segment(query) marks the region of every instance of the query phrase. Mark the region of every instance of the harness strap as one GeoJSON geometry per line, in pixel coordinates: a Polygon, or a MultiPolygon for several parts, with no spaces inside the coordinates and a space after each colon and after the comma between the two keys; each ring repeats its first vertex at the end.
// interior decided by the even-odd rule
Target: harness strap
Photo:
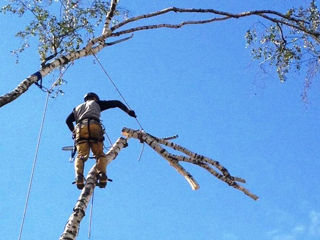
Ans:
{"type": "Polygon", "coordinates": [[[96,138],[90,137],[92,138],[80,138],[76,140],[76,143],[80,144],[78,143],[89,142],[102,142],[104,141],[104,137],[100,138],[96,138]]]}
{"type": "Polygon", "coordinates": [[[87,138],[91,139],[91,135],[90,126],[89,128],[91,119],[90,117],[87,122],[87,126],[88,132],[89,137],[87,138]]]}
{"type": "Polygon", "coordinates": [[[81,123],[86,120],[88,120],[88,122],[92,120],[97,121],[95,122],[101,123],[100,119],[93,117],[86,117],[81,119],[80,119],[77,121],[76,122],[77,124],[81,123]]]}
{"type": "Polygon", "coordinates": [[[85,142],[103,142],[105,139],[103,135],[104,128],[100,120],[101,119],[93,118],[95,117],[92,117],[88,118],[84,118],[77,121],[77,127],[80,127],[82,123],[86,120],[87,120],[87,125],[88,133],[89,137],[87,138],[81,137],[77,139],[75,139],[75,141],[77,144],[85,142]],[[90,125],[90,121],[92,121],[92,120],[97,122],[100,126],[102,130],[102,136],[98,138],[94,137],[91,136],[90,125]]]}

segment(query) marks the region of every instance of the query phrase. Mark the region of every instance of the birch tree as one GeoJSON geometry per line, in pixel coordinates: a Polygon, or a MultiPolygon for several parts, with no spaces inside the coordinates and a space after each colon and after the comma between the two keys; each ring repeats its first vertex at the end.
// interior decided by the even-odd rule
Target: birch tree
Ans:
{"type": "MultiPolygon", "coordinates": [[[[139,140],[141,143],[145,143],[161,156],[180,174],[185,178],[193,190],[199,189],[199,185],[192,175],[180,164],[183,163],[188,163],[196,165],[206,170],[215,177],[232,187],[242,192],[254,200],[258,200],[258,197],[242,186],[238,183],[246,183],[245,179],[238,177],[232,176],[228,170],[221,164],[217,161],[199,154],[193,152],[169,140],[173,139],[176,137],[164,138],[158,138],[141,130],[135,130],[127,128],[123,128],[122,133],[126,138],[120,137],[111,148],[106,155],[108,162],[109,163],[116,158],[119,153],[124,147],[128,146],[128,140],[131,138],[139,140]],[[170,151],[165,149],[165,147],[180,152],[181,155],[170,153],[170,151]]],[[[63,232],[59,240],[73,240],[77,237],[81,221],[85,215],[86,210],[96,186],[97,178],[95,166],[93,166],[86,177],[86,183],[80,195],[66,224],[63,232]]]]}
{"type": "Polygon", "coordinates": [[[315,0],[310,1],[309,6],[292,8],[283,13],[272,10],[250,10],[237,13],[227,12],[215,9],[187,8],[170,7],[135,16],[130,16],[130,12],[120,7],[118,0],[95,0],[91,1],[65,0],[56,1],[50,0],[11,0],[9,4],[2,7],[1,12],[7,14],[13,14],[22,17],[29,15],[33,19],[16,35],[24,39],[23,45],[14,51],[17,56],[27,49],[30,44],[28,40],[33,38],[37,39],[40,68],[34,73],[24,79],[12,90],[0,96],[0,107],[12,102],[24,93],[34,84],[40,84],[54,70],[78,59],[95,54],[108,47],[128,40],[141,31],[164,28],[178,29],[188,25],[195,25],[212,24],[218,22],[251,17],[256,21],[260,20],[264,24],[258,24],[246,32],[247,47],[251,49],[252,56],[263,64],[269,63],[276,68],[280,81],[285,82],[287,73],[291,70],[303,68],[309,70],[306,79],[306,88],[310,87],[312,78],[319,69],[319,45],[320,41],[319,22],[319,11],[315,0]],[[171,17],[171,23],[162,22],[161,16],[171,17]],[[183,16],[185,20],[178,22],[174,20],[177,15],[183,16]],[[147,24],[152,20],[157,22],[154,24],[147,24]]]}
{"type": "MultiPolygon", "coordinates": [[[[196,25],[213,24],[218,22],[251,17],[255,21],[260,20],[262,24],[248,30],[245,34],[247,42],[247,47],[251,49],[253,58],[265,63],[270,63],[277,71],[280,81],[285,82],[287,73],[291,70],[306,67],[315,73],[319,67],[319,45],[320,41],[319,22],[319,12],[315,1],[310,1],[310,6],[288,9],[285,13],[272,10],[251,10],[235,13],[215,9],[188,8],[170,7],[140,14],[136,16],[131,16],[129,11],[120,7],[118,0],[95,0],[89,1],[67,0],[54,1],[50,0],[11,0],[9,4],[2,7],[1,12],[5,14],[12,14],[20,17],[31,16],[31,21],[16,35],[24,40],[22,45],[17,49],[13,51],[19,62],[19,55],[26,51],[33,39],[36,39],[39,58],[39,69],[24,79],[12,90],[0,96],[0,107],[10,103],[25,93],[34,83],[41,87],[46,77],[55,70],[79,59],[99,53],[108,47],[128,41],[141,31],[147,31],[164,28],[171,29],[178,29],[190,25],[196,25]],[[179,14],[185,19],[179,22],[174,18],[179,14]],[[163,16],[172,18],[169,23],[163,22],[163,16]]],[[[180,174],[185,178],[193,190],[199,189],[199,185],[192,175],[180,163],[187,163],[196,165],[204,169],[218,179],[251,198],[257,201],[258,197],[239,184],[245,183],[245,179],[231,175],[229,171],[217,161],[193,152],[166,139],[155,137],[145,132],[129,129],[122,129],[127,138],[119,138],[107,154],[108,162],[114,160],[119,152],[126,146],[129,138],[133,138],[147,144],[165,159],[180,174]],[[182,153],[181,155],[170,153],[165,147],[170,148],[182,153]]],[[[96,184],[95,166],[89,171],[85,187],[82,191],[62,234],[60,239],[76,239],[80,223],[85,213],[96,184]]],[[[306,86],[310,86],[310,80],[306,80],[306,86]]]]}

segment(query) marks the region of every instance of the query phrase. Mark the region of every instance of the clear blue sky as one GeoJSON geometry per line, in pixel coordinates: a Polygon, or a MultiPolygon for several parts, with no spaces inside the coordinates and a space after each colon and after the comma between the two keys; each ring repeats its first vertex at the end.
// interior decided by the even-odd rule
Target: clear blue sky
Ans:
{"type": "MultiPolygon", "coordinates": [[[[250,18],[199,26],[191,26],[178,30],[159,30],[137,33],[131,40],[104,50],[98,56],[130,105],[136,111],[139,120],[147,132],[159,137],[179,135],[175,142],[198,153],[220,161],[232,174],[247,179],[245,186],[261,198],[256,202],[215,178],[204,170],[189,164],[183,165],[201,185],[199,191],[192,191],[187,182],[158,154],[146,146],[141,161],[138,160],[142,145],[137,140],[130,140],[129,144],[108,167],[108,176],[114,180],[106,189],[97,189],[95,193],[91,240],[151,239],[172,240],[316,240],[320,238],[320,189],[318,179],[320,164],[319,136],[320,106],[319,83],[316,78],[309,93],[310,104],[304,104],[300,96],[303,90],[304,73],[292,73],[285,84],[281,84],[271,68],[265,75],[258,66],[258,62],[252,62],[244,38],[245,31],[259,20],[255,18],[250,18]]],[[[80,192],[71,183],[74,178],[73,164],[68,162],[69,153],[61,151],[61,147],[72,144],[71,136],[64,119],[76,105],[82,102],[83,95],[89,91],[96,91],[102,99],[121,99],[92,57],[78,60],[67,72],[63,78],[68,82],[63,88],[65,95],[50,99],[23,232],[22,239],[59,239],[80,192]]],[[[2,179],[0,183],[0,239],[18,239],[19,232],[46,94],[33,85],[29,91],[17,100],[0,109],[1,118],[0,165],[2,179]]],[[[39,69],[38,57],[35,51],[31,50],[22,55],[18,66],[9,51],[17,46],[20,41],[12,37],[24,21],[8,16],[0,16],[0,27],[2,34],[1,48],[0,95],[10,91],[23,79],[39,69]]],[[[141,1],[121,1],[121,6],[127,8],[133,16],[171,6],[188,7],[203,7],[235,12],[256,9],[273,9],[283,11],[294,4],[304,4],[308,1],[240,1],[174,1],[166,0],[156,3],[141,1]]],[[[114,142],[120,135],[122,127],[139,128],[135,120],[115,108],[103,113],[102,118],[108,133],[114,142]]],[[[87,240],[89,211],[82,222],[78,240],[87,240]]],[[[56,74],[45,78],[46,84],[56,78],[56,74]]],[[[87,160],[86,170],[90,169],[95,161],[87,160]]]]}

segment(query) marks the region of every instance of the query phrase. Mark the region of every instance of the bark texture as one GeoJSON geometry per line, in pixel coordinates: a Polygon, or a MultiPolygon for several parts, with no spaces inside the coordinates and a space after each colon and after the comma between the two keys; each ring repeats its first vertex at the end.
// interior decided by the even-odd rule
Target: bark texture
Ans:
{"type": "Polygon", "coordinates": [[[140,142],[144,142],[146,143],[159,154],[167,160],[171,166],[175,168],[187,181],[190,185],[193,190],[197,190],[199,187],[199,185],[190,173],[185,170],[178,162],[186,162],[194,164],[199,166],[203,168],[216,177],[220,180],[226,183],[230,186],[241,191],[252,199],[257,200],[258,196],[250,192],[244,187],[240,186],[238,182],[245,183],[246,181],[239,177],[232,176],[227,169],[223,166],[217,161],[196,153],[194,153],[187,149],[164,138],[158,138],[151,135],[140,130],[135,130],[127,128],[123,128],[122,133],[129,138],[135,138],[140,140],[140,142]],[[160,145],[164,145],[177,151],[179,151],[186,155],[177,155],[170,153],[160,145]]]}
{"type": "MultiPolygon", "coordinates": [[[[74,208],[72,213],[69,218],[64,230],[59,240],[73,240],[77,237],[81,221],[85,215],[86,210],[92,196],[97,180],[97,172],[94,165],[89,172],[87,176],[86,183],[74,208]]],[[[127,146],[127,140],[124,138],[119,138],[106,155],[108,163],[109,163],[116,158],[121,149],[127,146]]]]}
{"type": "MultiPolygon", "coordinates": [[[[117,37],[128,34],[132,34],[136,32],[141,31],[164,28],[170,28],[177,29],[187,25],[196,25],[228,20],[244,18],[254,16],[267,20],[269,22],[278,24],[278,26],[286,26],[290,29],[303,34],[309,36],[319,43],[320,43],[320,32],[317,30],[311,29],[307,27],[309,23],[305,20],[294,17],[290,15],[270,10],[260,10],[246,11],[238,13],[233,13],[221,11],[213,9],[183,8],[171,7],[153,12],[144,14],[127,19],[123,21],[111,24],[116,12],[116,11],[119,0],[110,0],[110,9],[106,15],[104,26],[101,35],[87,42],[86,46],[81,50],[67,53],[62,56],[56,57],[54,61],[48,64],[34,74],[33,74],[22,81],[16,88],[0,97],[0,108],[5,105],[13,101],[26,92],[31,85],[43,78],[53,70],[69,62],[96,53],[109,45],[105,43],[106,39],[113,37],[117,37]],[[168,15],[172,13],[183,15],[190,15],[199,14],[199,20],[188,20],[177,23],[156,23],[143,25],[143,20],[150,19],[154,19],[160,16],[168,15]],[[202,16],[206,16],[206,19],[202,19],[202,16]]],[[[121,41],[114,41],[112,45],[121,42],[121,41]]]]}
{"type": "MultiPolygon", "coordinates": [[[[188,162],[200,166],[222,181],[239,190],[256,201],[259,197],[251,193],[246,189],[238,184],[238,182],[245,183],[246,181],[241,178],[232,176],[226,168],[222,166],[219,162],[193,152],[179,145],[169,141],[170,140],[176,138],[177,136],[166,138],[158,138],[147,133],[142,130],[135,130],[127,128],[123,128],[121,133],[127,137],[127,138],[120,137],[108,152],[106,155],[108,163],[109,163],[116,158],[121,149],[127,146],[127,142],[129,138],[133,138],[137,139],[142,143],[146,143],[153,149],[169,162],[169,164],[177,170],[189,183],[193,190],[197,190],[199,188],[199,184],[195,180],[192,175],[183,168],[178,162],[188,162]],[[171,154],[160,145],[163,145],[185,154],[185,156],[171,154]],[[214,166],[217,170],[213,169],[214,166]]],[[[78,234],[80,223],[84,216],[88,205],[92,196],[97,180],[97,171],[94,165],[88,173],[85,186],[81,193],[70,217],[60,238],[60,240],[75,240],[78,234]]]]}

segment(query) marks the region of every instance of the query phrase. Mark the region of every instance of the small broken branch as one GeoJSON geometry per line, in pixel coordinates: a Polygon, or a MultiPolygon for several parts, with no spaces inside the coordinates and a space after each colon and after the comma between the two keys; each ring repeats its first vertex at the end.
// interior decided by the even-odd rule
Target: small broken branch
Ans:
{"type": "Polygon", "coordinates": [[[162,140],[170,140],[178,138],[178,135],[174,135],[174,136],[162,138],[162,140]]]}
{"type": "Polygon", "coordinates": [[[176,169],[189,183],[192,189],[196,191],[199,187],[199,184],[195,180],[192,175],[183,168],[178,162],[188,162],[199,166],[205,169],[220,180],[237,189],[256,201],[259,197],[251,193],[246,189],[238,184],[237,182],[245,183],[246,181],[244,179],[237,177],[231,175],[228,170],[217,161],[211,159],[193,152],[177,144],[171,142],[164,138],[161,139],[153,136],[140,130],[135,130],[127,128],[123,128],[122,133],[129,138],[135,138],[140,140],[140,142],[145,142],[153,149],[168,161],[170,165],[176,169]],[[161,146],[161,144],[180,152],[181,152],[188,156],[181,156],[169,153],[168,151],[161,146]],[[212,168],[215,167],[218,171],[212,168]]]}
{"type": "Polygon", "coordinates": [[[107,43],[104,44],[105,47],[111,46],[125,41],[130,40],[133,36],[133,34],[129,35],[131,36],[125,38],[119,39],[115,41],[107,43]]]}

